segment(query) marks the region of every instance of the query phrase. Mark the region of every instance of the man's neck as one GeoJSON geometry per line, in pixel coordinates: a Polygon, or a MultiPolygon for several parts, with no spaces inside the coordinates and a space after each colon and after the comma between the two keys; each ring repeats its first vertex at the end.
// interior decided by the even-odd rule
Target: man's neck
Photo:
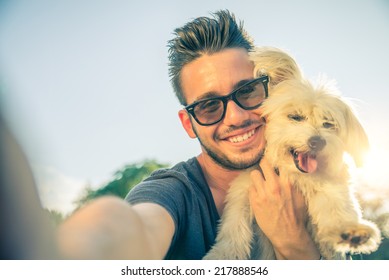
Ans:
{"type": "Polygon", "coordinates": [[[209,187],[218,189],[223,190],[227,192],[233,179],[234,179],[242,172],[238,170],[230,170],[225,168],[218,164],[213,160],[202,153],[197,158],[200,165],[204,174],[206,180],[209,187]]]}
{"type": "Polygon", "coordinates": [[[210,158],[203,154],[200,154],[197,158],[213,197],[214,202],[220,217],[222,214],[224,209],[225,203],[225,198],[230,187],[231,182],[239,175],[241,171],[235,171],[224,168],[215,162],[210,158]]]}

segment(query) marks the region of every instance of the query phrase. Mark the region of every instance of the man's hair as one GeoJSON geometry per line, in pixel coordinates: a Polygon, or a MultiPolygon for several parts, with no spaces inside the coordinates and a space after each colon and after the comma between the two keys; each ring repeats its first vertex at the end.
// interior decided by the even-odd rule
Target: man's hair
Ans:
{"type": "Polygon", "coordinates": [[[169,75],[176,95],[182,105],[186,105],[186,99],[182,91],[181,82],[181,72],[183,67],[187,64],[205,54],[213,54],[222,50],[232,48],[244,48],[249,52],[253,47],[253,42],[246,32],[243,27],[243,22],[237,23],[234,15],[227,10],[222,10],[214,13],[214,18],[204,17],[199,17],[181,27],[174,30],[175,38],[168,41],[169,53],[169,75]]]}

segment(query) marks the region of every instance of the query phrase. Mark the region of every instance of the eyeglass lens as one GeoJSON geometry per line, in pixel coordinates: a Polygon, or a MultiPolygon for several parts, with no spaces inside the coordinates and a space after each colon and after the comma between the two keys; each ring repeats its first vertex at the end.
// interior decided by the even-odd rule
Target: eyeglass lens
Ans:
{"type": "Polygon", "coordinates": [[[260,81],[254,81],[238,89],[232,93],[228,96],[224,97],[219,97],[203,101],[198,103],[194,108],[193,112],[197,119],[201,124],[211,124],[219,121],[223,118],[225,111],[227,103],[228,97],[232,94],[232,99],[242,108],[247,110],[256,108],[261,104],[266,97],[266,93],[264,84],[260,81]]]}

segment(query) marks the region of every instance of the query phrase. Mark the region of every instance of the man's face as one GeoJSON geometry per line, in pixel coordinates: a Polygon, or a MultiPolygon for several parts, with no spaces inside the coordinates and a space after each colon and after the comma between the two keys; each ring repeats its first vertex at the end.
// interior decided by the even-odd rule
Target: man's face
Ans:
{"type": "MultiPolygon", "coordinates": [[[[245,169],[259,162],[265,145],[264,134],[264,121],[261,117],[260,113],[260,109],[250,110],[246,110],[238,106],[234,101],[230,100],[228,103],[225,116],[220,122],[210,126],[201,126],[193,119],[188,114],[185,110],[180,110],[179,115],[182,123],[189,136],[193,138],[197,137],[201,144],[204,155],[210,157],[218,164],[225,168],[235,170],[245,169]]],[[[228,94],[244,81],[253,79],[253,64],[249,61],[247,51],[243,49],[234,48],[225,50],[211,55],[204,55],[188,64],[183,67],[181,74],[182,89],[186,98],[188,104],[195,102],[208,97],[229,95],[228,94]]]]}

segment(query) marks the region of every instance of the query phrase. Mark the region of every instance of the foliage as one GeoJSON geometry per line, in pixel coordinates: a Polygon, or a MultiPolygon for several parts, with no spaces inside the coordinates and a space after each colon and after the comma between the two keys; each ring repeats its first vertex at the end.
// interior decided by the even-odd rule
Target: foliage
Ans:
{"type": "Polygon", "coordinates": [[[53,226],[54,227],[56,227],[65,219],[64,215],[60,212],[56,210],[54,210],[44,209],[44,210],[47,214],[53,226]]]}
{"type": "Polygon", "coordinates": [[[378,250],[368,255],[361,255],[359,259],[357,255],[354,259],[354,256],[353,259],[372,260],[389,260],[389,240],[388,238],[384,238],[382,241],[380,246],[378,250]]]}
{"type": "Polygon", "coordinates": [[[89,201],[105,195],[112,195],[124,198],[133,187],[144,179],[151,174],[154,170],[168,167],[168,165],[159,163],[154,160],[146,160],[146,161],[139,163],[130,164],[125,166],[114,174],[113,179],[106,184],[99,188],[95,190],[90,187],[86,187],[83,193],[80,198],[75,201],[76,207],[77,209],[89,201]]]}

